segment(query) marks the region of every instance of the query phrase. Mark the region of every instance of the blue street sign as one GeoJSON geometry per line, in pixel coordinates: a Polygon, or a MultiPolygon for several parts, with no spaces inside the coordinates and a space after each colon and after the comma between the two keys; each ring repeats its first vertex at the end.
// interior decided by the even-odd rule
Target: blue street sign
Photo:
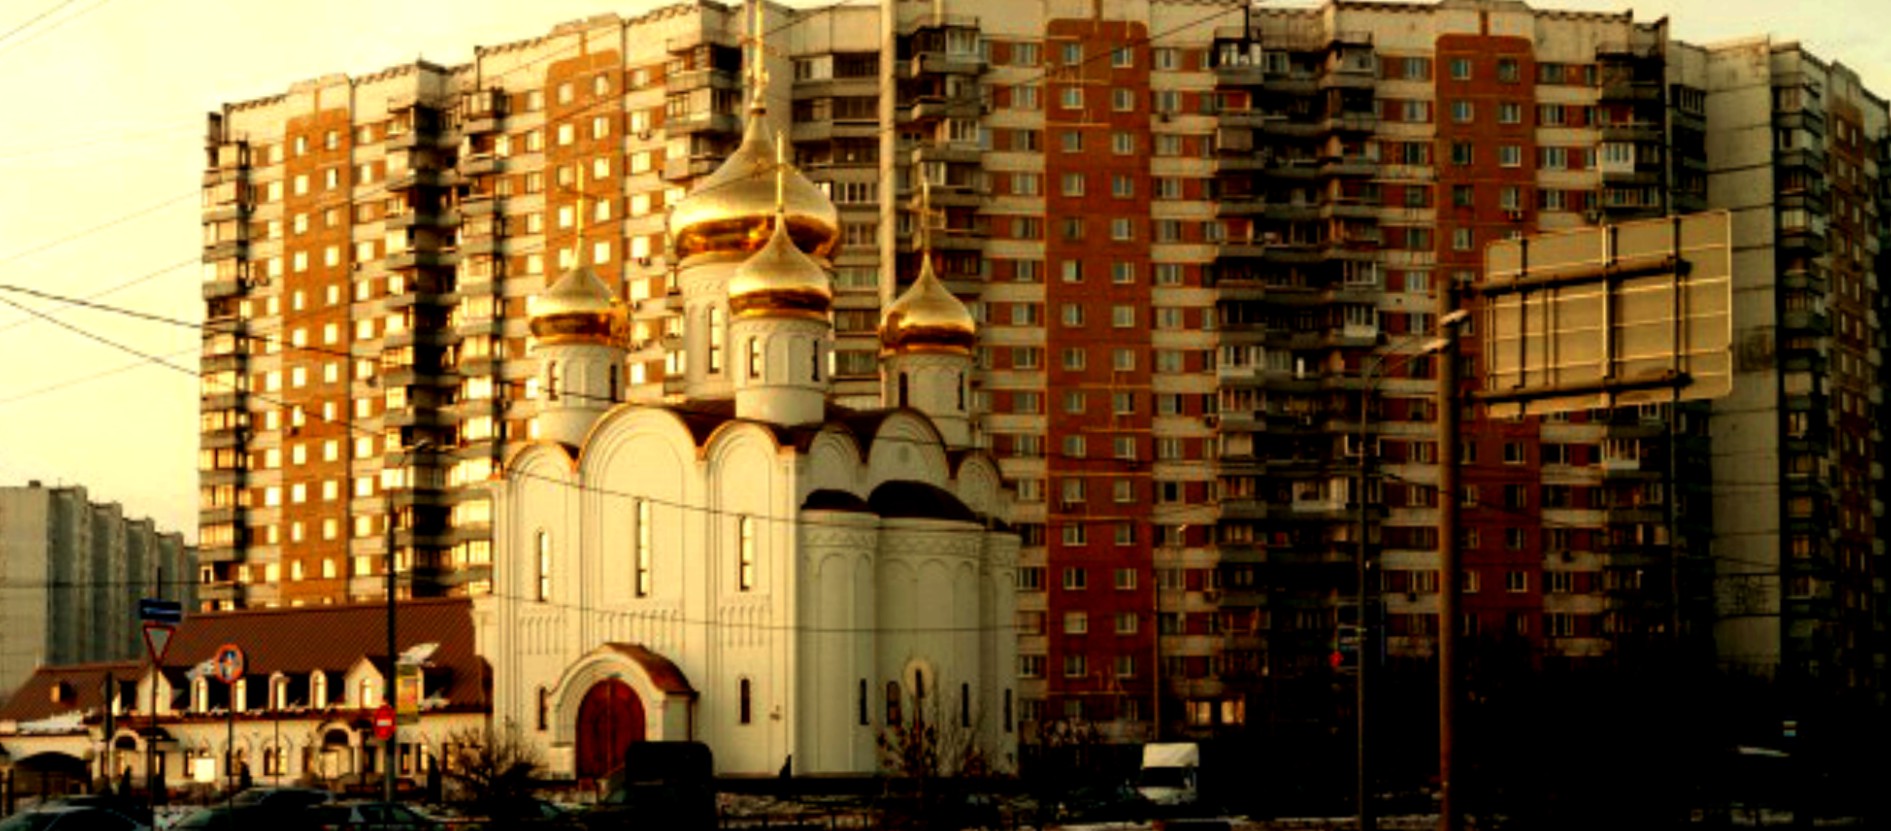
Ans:
{"type": "Polygon", "coordinates": [[[140,619],[147,622],[175,625],[181,623],[183,616],[182,604],[178,601],[150,598],[139,599],[138,609],[140,619]]]}

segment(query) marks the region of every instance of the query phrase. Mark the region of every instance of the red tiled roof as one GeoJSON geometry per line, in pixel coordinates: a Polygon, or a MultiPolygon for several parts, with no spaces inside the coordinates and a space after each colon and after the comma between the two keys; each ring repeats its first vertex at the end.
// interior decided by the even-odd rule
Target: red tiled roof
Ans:
{"type": "Polygon", "coordinates": [[[680,669],[668,659],[637,644],[609,643],[609,647],[621,653],[642,667],[656,687],[666,693],[694,696],[696,692],[680,669]]]}
{"type": "Polygon", "coordinates": [[[142,668],[142,662],[128,661],[39,667],[0,709],[0,720],[15,721],[33,721],[75,711],[82,711],[100,708],[104,700],[102,687],[104,678],[109,674],[127,683],[136,683],[142,668]],[[53,688],[63,684],[60,701],[53,700],[53,688]]]}
{"type": "MultiPolygon", "coordinates": [[[[386,672],[386,607],[379,604],[339,605],[189,614],[173,635],[162,667],[175,686],[189,669],[212,658],[221,645],[233,642],[245,652],[246,678],[266,678],[278,671],[297,677],[318,669],[340,674],[365,657],[386,672]]],[[[398,649],[402,651],[421,644],[438,644],[428,661],[428,677],[443,679],[447,685],[442,696],[452,708],[485,708],[485,661],[475,653],[470,600],[463,598],[403,600],[396,615],[398,649]]],[[[129,671],[123,677],[137,679],[145,665],[143,661],[120,664],[40,668],[0,710],[0,719],[30,720],[99,705],[103,667],[129,671]],[[69,679],[80,695],[76,706],[53,703],[50,697],[52,683],[69,679]]]]}

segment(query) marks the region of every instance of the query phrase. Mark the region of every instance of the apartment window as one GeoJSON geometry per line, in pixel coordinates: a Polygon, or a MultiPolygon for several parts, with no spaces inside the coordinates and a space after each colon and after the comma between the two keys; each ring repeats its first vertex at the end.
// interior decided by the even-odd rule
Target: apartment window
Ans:
{"type": "Polygon", "coordinates": [[[1464,208],[1473,207],[1475,203],[1475,190],[1473,185],[1462,184],[1460,185],[1452,185],[1451,198],[1453,207],[1464,208]]]}
{"type": "Polygon", "coordinates": [[[1502,124],[1513,125],[1521,123],[1522,104],[1515,102],[1499,102],[1498,107],[1498,122],[1502,124]]]}
{"type": "Polygon", "coordinates": [[[1063,152],[1072,153],[1082,152],[1083,147],[1082,134],[1079,130],[1068,130],[1060,133],[1060,142],[1063,152]]]}
{"type": "Polygon", "coordinates": [[[1130,241],[1134,240],[1134,219],[1127,217],[1112,217],[1110,224],[1110,240],[1119,242],[1130,241]]]}
{"type": "Polygon", "coordinates": [[[1071,85],[1062,87],[1059,91],[1060,107],[1067,109],[1079,109],[1083,107],[1083,87],[1071,85]]]}
{"type": "Polygon", "coordinates": [[[1080,653],[1073,653],[1064,655],[1063,668],[1063,675],[1068,678],[1080,678],[1087,675],[1087,659],[1085,655],[1080,653]]]}
{"type": "MultiPolygon", "coordinates": [[[[1087,574],[1086,569],[1079,567],[1066,567],[1062,573],[1062,589],[1069,591],[1079,591],[1087,588],[1087,574]]],[[[1073,527],[1082,528],[1081,524],[1073,527]]]]}
{"type": "Polygon", "coordinates": [[[1126,285],[1135,283],[1135,266],[1134,262],[1120,261],[1112,264],[1111,271],[1111,283],[1121,285],[1126,285]]]}
{"type": "Polygon", "coordinates": [[[1134,110],[1134,92],[1128,88],[1119,88],[1112,89],[1112,111],[1117,112],[1128,112],[1134,110]]]}
{"type": "Polygon", "coordinates": [[[1112,310],[1112,327],[1117,328],[1133,328],[1136,324],[1136,307],[1131,305],[1113,305],[1112,310]]]}
{"type": "Polygon", "coordinates": [[[1083,62],[1083,45],[1079,43],[1065,43],[1060,46],[1061,64],[1065,66],[1074,66],[1083,62]]]}
{"type": "MultiPolygon", "coordinates": [[[[1121,591],[1135,590],[1138,584],[1137,571],[1133,568],[1117,568],[1114,572],[1114,588],[1121,591]]],[[[1126,632],[1119,616],[1118,633],[1126,632]]],[[[1135,624],[1131,623],[1127,631],[1135,632],[1135,624]]],[[[1136,613],[1126,613],[1133,621],[1136,613]]]]}
{"type": "Polygon", "coordinates": [[[1513,58],[1500,58],[1497,62],[1497,77],[1500,82],[1509,83],[1517,83],[1520,78],[1520,69],[1519,62],[1513,58]]]}
{"type": "Polygon", "coordinates": [[[1528,576],[1527,572],[1513,570],[1506,572],[1505,580],[1505,588],[1507,592],[1514,593],[1528,592],[1528,576]]]}
{"type": "Polygon", "coordinates": [[[1474,145],[1470,142],[1452,142],[1451,147],[1451,161],[1454,166],[1471,166],[1474,162],[1474,145]]]}
{"type": "Polygon", "coordinates": [[[1549,127],[1563,126],[1565,122],[1565,111],[1562,104],[1538,104],[1537,109],[1537,121],[1540,126],[1549,127]]]}
{"type": "Polygon", "coordinates": [[[1079,197],[1084,195],[1085,189],[1085,174],[1077,172],[1064,173],[1061,180],[1061,192],[1063,196],[1072,197],[1079,197]]]}
{"type": "Polygon", "coordinates": [[[1061,305],[1060,312],[1062,324],[1068,327],[1081,327],[1085,325],[1084,307],[1080,304],[1072,303],[1067,303],[1061,305]]]}
{"type": "Polygon", "coordinates": [[[1474,107],[1473,102],[1461,99],[1452,101],[1451,106],[1451,116],[1454,123],[1464,124],[1471,123],[1474,119],[1474,107]]]}
{"type": "MultiPolygon", "coordinates": [[[[1081,371],[1086,368],[1087,360],[1087,351],[1081,347],[1071,347],[1063,350],[1061,363],[1063,369],[1071,371],[1081,371]]],[[[1081,437],[1067,437],[1066,444],[1067,448],[1070,439],[1081,441],[1081,437]]]]}
{"type": "Polygon", "coordinates": [[[1013,43],[1011,64],[1015,66],[1036,66],[1040,61],[1038,44],[1027,42],[1013,43]]]}
{"type": "Polygon", "coordinates": [[[1180,50],[1173,47],[1156,47],[1151,50],[1152,67],[1157,70],[1177,70],[1180,66],[1180,50]]]}
{"type": "Polygon", "coordinates": [[[1456,251],[1469,251],[1474,249],[1474,236],[1471,228],[1454,228],[1452,232],[1452,249],[1456,251]]]}
{"type": "Polygon", "coordinates": [[[1518,145],[1501,145],[1499,149],[1499,162],[1502,167],[1511,168],[1520,167],[1522,163],[1522,148],[1518,145]]]}
{"type": "Polygon", "coordinates": [[[1452,80],[1461,81],[1470,80],[1472,76],[1472,61],[1467,58],[1452,58],[1449,63],[1450,76],[1452,80]]]}
{"type": "Polygon", "coordinates": [[[1111,179],[1112,187],[1112,196],[1121,199],[1131,198],[1135,195],[1134,180],[1130,175],[1122,174],[1113,174],[1111,179]]]}
{"type": "Polygon", "coordinates": [[[1087,634],[1089,614],[1083,612],[1073,611],[1064,613],[1063,626],[1063,633],[1073,635],[1087,634]]]}

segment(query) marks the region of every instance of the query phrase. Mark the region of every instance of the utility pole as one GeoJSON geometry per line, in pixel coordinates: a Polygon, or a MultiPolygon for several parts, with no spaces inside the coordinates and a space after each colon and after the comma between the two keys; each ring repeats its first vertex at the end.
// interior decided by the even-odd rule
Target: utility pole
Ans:
{"type": "MultiPolygon", "coordinates": [[[[1459,831],[1461,825],[1455,795],[1455,729],[1454,714],[1458,688],[1456,660],[1461,583],[1458,545],[1459,467],[1458,350],[1456,337],[1449,337],[1439,353],[1437,376],[1437,431],[1439,474],[1439,513],[1438,536],[1440,596],[1437,647],[1438,666],[1440,831],[1459,831]]],[[[1441,288],[1440,316],[1453,315],[1456,310],[1456,285],[1448,279],[1441,288]]]]}
{"type": "Polygon", "coordinates": [[[1369,436],[1369,405],[1374,389],[1374,370],[1379,368],[1380,361],[1364,365],[1359,403],[1356,451],[1358,455],[1356,503],[1357,507],[1355,649],[1356,725],[1356,796],[1359,831],[1373,831],[1375,823],[1371,802],[1371,778],[1368,765],[1368,672],[1372,625],[1368,618],[1370,564],[1368,548],[1370,526],[1367,495],[1370,459],[1366,449],[1369,436]]]}

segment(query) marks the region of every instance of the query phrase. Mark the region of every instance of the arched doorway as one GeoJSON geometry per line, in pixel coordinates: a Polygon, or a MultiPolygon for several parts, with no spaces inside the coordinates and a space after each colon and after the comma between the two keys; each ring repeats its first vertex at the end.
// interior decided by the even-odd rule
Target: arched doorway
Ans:
{"type": "Polygon", "coordinates": [[[576,725],[576,774],[581,779],[603,780],[616,773],[622,766],[628,745],[646,738],[645,712],[642,703],[629,685],[617,678],[601,680],[587,691],[580,705],[576,725]]]}

